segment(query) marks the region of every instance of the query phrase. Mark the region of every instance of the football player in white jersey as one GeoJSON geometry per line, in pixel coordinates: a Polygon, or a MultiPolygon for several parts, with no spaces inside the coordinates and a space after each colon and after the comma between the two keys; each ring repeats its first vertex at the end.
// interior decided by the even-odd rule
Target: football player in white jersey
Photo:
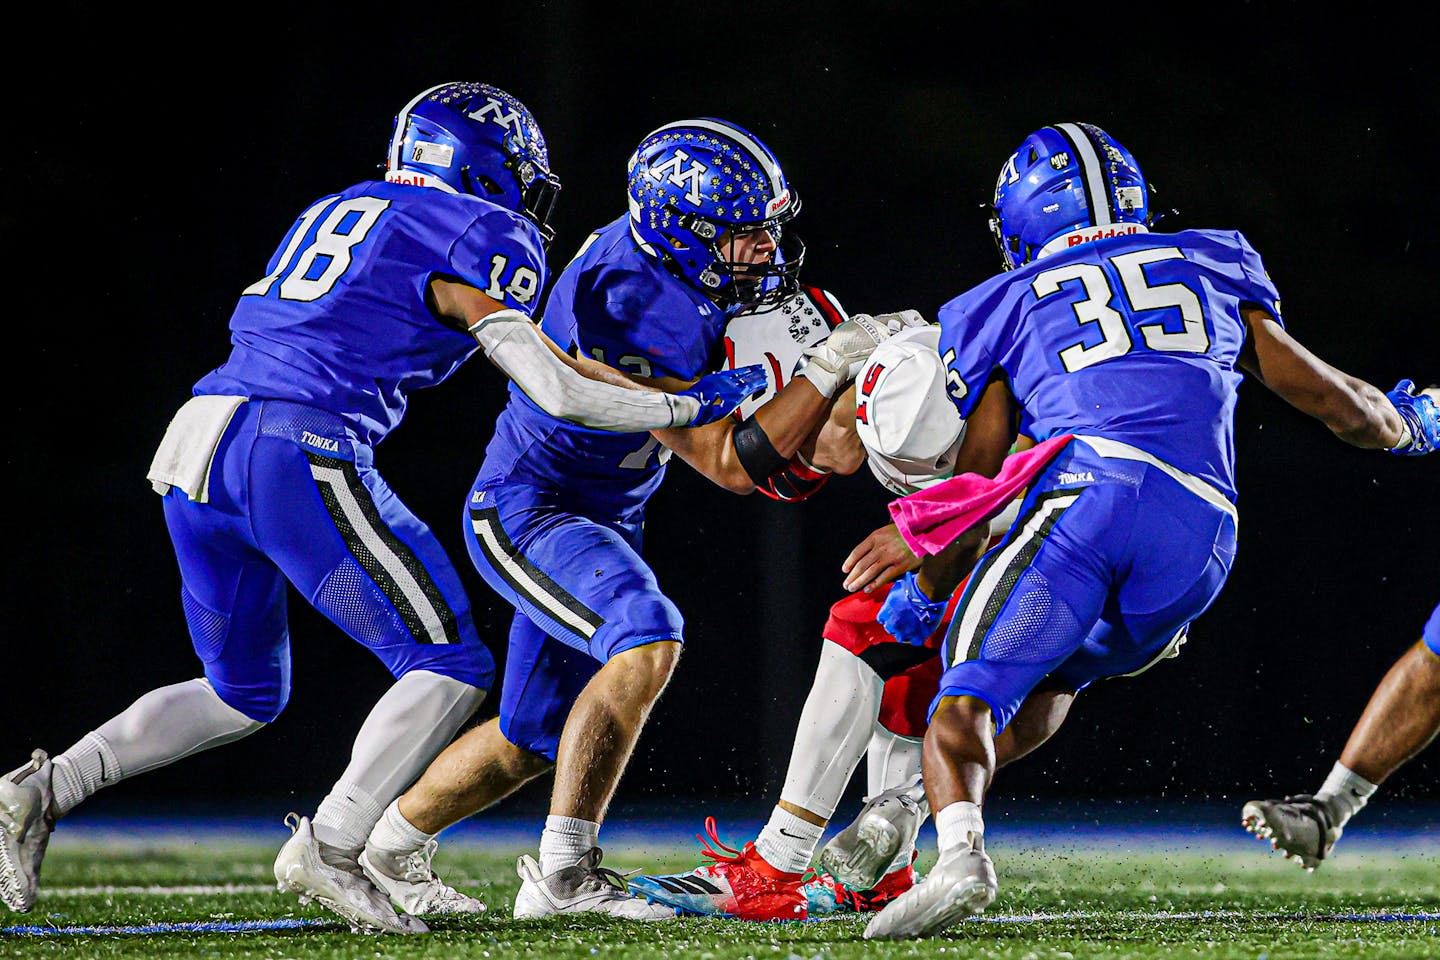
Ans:
{"type": "MultiPolygon", "coordinates": [[[[821,659],[800,720],[782,795],[758,837],[738,851],[719,840],[713,818],[707,818],[704,852],[708,862],[685,874],[633,877],[631,889],[685,913],[756,920],[801,919],[838,911],[876,911],[917,882],[913,865],[916,835],[928,812],[920,779],[920,749],[927,706],[936,692],[942,667],[937,652],[948,622],[948,615],[923,646],[897,642],[876,619],[892,580],[920,562],[889,525],[878,529],[844,561],[845,587],[853,592],[834,605],[824,629],[821,659]],[[824,847],[818,872],[809,868],[817,846],[861,757],[867,758],[868,797],[858,817],[824,847]]],[[[824,436],[828,449],[843,446],[842,436],[859,445],[871,472],[891,492],[902,495],[942,480],[951,473],[965,426],[945,393],[945,368],[936,350],[939,328],[927,325],[905,330],[878,346],[837,408],[824,436]]],[[[736,359],[763,365],[773,349],[774,328],[731,328],[736,359]]]]}

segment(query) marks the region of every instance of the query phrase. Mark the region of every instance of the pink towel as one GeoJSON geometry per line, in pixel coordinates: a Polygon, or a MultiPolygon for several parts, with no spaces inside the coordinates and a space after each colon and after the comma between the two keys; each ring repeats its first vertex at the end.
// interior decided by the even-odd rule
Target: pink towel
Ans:
{"type": "Polygon", "coordinates": [[[934,486],[894,500],[889,505],[889,510],[904,540],[917,555],[923,556],[939,552],[970,528],[997,515],[1032,482],[1034,478],[1074,436],[1068,434],[1055,437],[1006,458],[997,477],[988,478],[972,473],[960,474],[934,486]]]}

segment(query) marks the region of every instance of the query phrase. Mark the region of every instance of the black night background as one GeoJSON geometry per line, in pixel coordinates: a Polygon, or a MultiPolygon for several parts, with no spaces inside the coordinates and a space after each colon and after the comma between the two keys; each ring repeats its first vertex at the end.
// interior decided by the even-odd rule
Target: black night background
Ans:
{"type": "MultiPolygon", "coordinates": [[[[183,625],[178,578],[157,499],[143,478],[155,445],[194,381],[226,356],[228,313],[294,218],[317,196],[379,173],[394,112],[419,90],[444,80],[485,80],[518,95],[538,117],[563,186],[550,259],[557,273],[587,233],[624,210],[626,157],[650,129],[687,116],[723,116],[755,131],[776,151],[805,204],[795,227],[809,245],[804,279],[832,291],[850,312],[936,307],[999,268],[983,210],[1001,163],[1032,128],[1067,119],[1097,122],[1133,151],[1171,216],[1163,228],[1235,227],[1259,250],[1283,297],[1288,329],[1324,359],[1387,390],[1403,377],[1440,383],[1435,289],[1440,213],[1435,132],[1440,70],[1415,25],[1389,12],[1324,22],[1311,4],[1209,3],[1153,11],[1001,4],[871,5],[629,4],[541,3],[447,5],[236,5],[174,19],[152,8],[49,4],[28,67],[7,67],[1,232],[8,270],[6,490],[4,769],[40,745],[55,754],[152,687],[200,675],[183,625]]],[[[1179,656],[1140,678],[1092,686],[1050,745],[999,775],[990,801],[1234,799],[1317,788],[1376,683],[1440,600],[1440,458],[1410,459],[1349,447],[1256,383],[1244,384],[1236,420],[1241,548],[1226,588],[1179,656]]],[[[846,552],[886,518],[886,494],[863,469],[796,507],[727,493],[675,461],[648,514],[646,554],[687,620],[687,652],[641,741],[616,803],[701,809],[710,801],[767,807],[776,797],[846,552]]],[[[86,811],[240,802],[275,815],[315,806],[344,765],[355,730],[390,678],[374,658],[292,595],[293,690],[289,709],[268,731],[100,793],[86,811]]],[[[502,377],[478,355],[446,384],[413,396],[407,420],[375,453],[388,484],[437,532],[466,581],[483,635],[500,658],[511,611],[468,564],[461,507],[504,397],[502,377]]],[[[1440,800],[1440,750],[1431,749],[1392,778],[1384,797],[1440,800]]],[[[509,801],[513,811],[543,810],[548,778],[509,801]]]]}

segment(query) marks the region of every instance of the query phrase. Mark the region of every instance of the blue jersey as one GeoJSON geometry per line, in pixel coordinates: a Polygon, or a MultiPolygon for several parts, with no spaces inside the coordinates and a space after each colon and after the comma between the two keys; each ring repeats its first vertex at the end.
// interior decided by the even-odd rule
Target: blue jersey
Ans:
{"type": "MultiPolygon", "coordinates": [[[[562,349],[574,350],[632,375],[692,380],[722,365],[720,346],[727,318],[726,311],[670,273],[655,258],[641,250],[629,231],[628,216],[622,216],[591,236],[557,278],[545,306],[542,328],[562,349]]],[[[511,398],[499,418],[480,476],[506,476],[514,480],[564,490],[573,509],[599,509],[620,517],[641,506],[662,481],[668,452],[649,434],[626,434],[589,429],[546,414],[512,384],[511,398]]]]}
{"type": "Polygon", "coordinates": [[[358,440],[373,446],[402,420],[409,392],[441,383],[479,347],[471,335],[438,319],[427,306],[426,291],[433,277],[466,281],[497,301],[531,315],[546,278],[543,246],[538,229],[526,217],[480,198],[409,185],[364,182],[317,201],[296,221],[269,262],[266,276],[244,290],[230,320],[232,351],[227,361],[195,383],[194,394],[223,394],[294,401],[337,414],[354,428],[358,440]]]}
{"type": "Polygon", "coordinates": [[[1133,234],[1081,244],[990,279],[943,305],[938,314],[942,329],[939,351],[947,363],[951,396],[964,416],[970,415],[993,371],[1001,369],[1022,409],[1028,435],[1039,441],[1067,433],[1094,435],[1128,443],[1210,483],[1234,500],[1233,414],[1241,372],[1235,368],[1246,334],[1240,308],[1255,305],[1280,320],[1278,295],[1253,247],[1236,231],[1195,230],[1171,234],[1133,234]]]}

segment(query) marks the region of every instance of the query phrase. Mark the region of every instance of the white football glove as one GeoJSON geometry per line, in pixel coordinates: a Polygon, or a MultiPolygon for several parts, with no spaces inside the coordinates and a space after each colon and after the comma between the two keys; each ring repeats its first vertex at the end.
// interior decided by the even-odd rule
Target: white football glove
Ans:
{"type": "Polygon", "coordinates": [[[928,324],[919,312],[907,309],[898,312],[873,315],[858,313],[836,326],[826,339],[809,347],[803,352],[793,376],[804,376],[825,398],[831,398],[854,378],[878,344],[904,329],[928,324]]]}

